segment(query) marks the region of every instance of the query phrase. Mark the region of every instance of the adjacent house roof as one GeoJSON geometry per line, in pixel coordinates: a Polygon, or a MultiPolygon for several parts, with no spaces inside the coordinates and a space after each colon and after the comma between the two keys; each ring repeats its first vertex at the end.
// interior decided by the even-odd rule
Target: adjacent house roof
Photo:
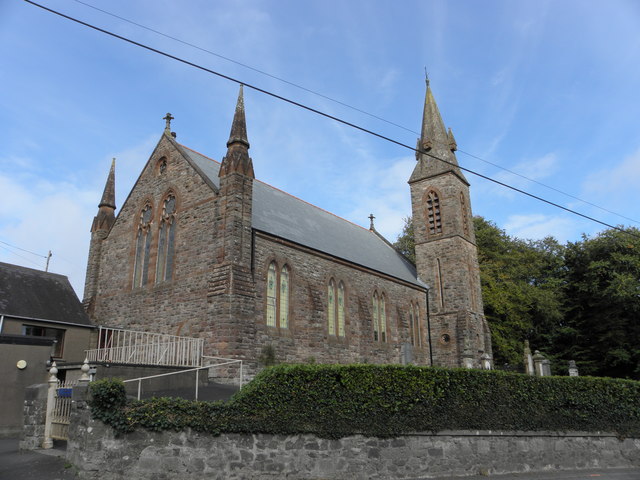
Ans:
{"type": "Polygon", "coordinates": [[[91,326],[90,321],[69,281],[66,276],[0,262],[0,315],[78,325],[91,326]]]}
{"type": "MultiPolygon", "coordinates": [[[[418,279],[415,267],[375,232],[361,227],[286,193],[263,182],[255,180],[253,186],[252,226],[255,229],[331,255],[391,276],[424,288],[425,284],[418,279]]],[[[207,183],[219,187],[218,171],[220,167],[219,163],[182,145],[176,144],[186,157],[205,178],[207,183]]]]}

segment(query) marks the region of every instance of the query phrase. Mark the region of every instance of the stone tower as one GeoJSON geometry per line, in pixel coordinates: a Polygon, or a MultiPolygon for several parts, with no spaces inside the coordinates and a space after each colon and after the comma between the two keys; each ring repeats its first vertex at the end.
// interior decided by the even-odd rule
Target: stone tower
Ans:
{"type": "Polygon", "coordinates": [[[116,207],[115,202],[115,159],[114,157],[107,179],[101,201],[98,206],[98,212],[93,221],[91,229],[91,236],[83,299],[83,303],[86,310],[90,312],[93,304],[93,300],[97,292],[97,281],[99,273],[102,245],[103,241],[107,236],[116,219],[115,214],[116,207]]]}
{"type": "Polygon", "coordinates": [[[491,356],[491,337],[483,311],[480,282],[480,276],[469,195],[469,184],[459,167],[455,154],[457,146],[451,130],[446,131],[427,78],[427,85],[421,132],[418,144],[417,164],[409,180],[411,193],[417,269],[419,277],[429,285],[429,304],[433,357],[435,365],[450,366],[480,367],[481,357],[491,356]]]}
{"type": "Polygon", "coordinates": [[[215,354],[240,358],[255,358],[255,353],[247,350],[255,333],[255,287],[252,269],[252,214],[254,173],[252,161],[248,152],[250,146],[247,135],[243,95],[243,89],[241,85],[227,146],[227,152],[222,160],[218,176],[220,184],[216,209],[215,255],[216,261],[209,284],[209,298],[211,318],[215,324],[216,335],[213,339],[215,354]]]}

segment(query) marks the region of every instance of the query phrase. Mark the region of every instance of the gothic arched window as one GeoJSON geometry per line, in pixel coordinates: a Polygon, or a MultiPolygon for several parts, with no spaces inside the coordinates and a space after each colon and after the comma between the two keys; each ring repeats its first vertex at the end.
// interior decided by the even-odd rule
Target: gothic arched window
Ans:
{"type": "Polygon", "coordinates": [[[386,329],[386,303],[384,294],[378,295],[377,290],[373,296],[373,309],[374,341],[387,342],[386,329]]]}
{"type": "Polygon", "coordinates": [[[152,207],[148,202],[143,208],[140,214],[137,230],[135,254],[133,288],[145,286],[147,282],[151,240],[152,207]]]}
{"type": "Polygon", "coordinates": [[[442,225],[440,203],[438,195],[434,190],[429,190],[426,195],[425,201],[427,218],[427,227],[429,235],[434,235],[442,233],[442,225]]]}
{"type": "Polygon", "coordinates": [[[277,300],[276,295],[277,295],[276,286],[276,266],[274,261],[268,266],[267,279],[266,298],[267,302],[266,307],[266,322],[267,326],[276,327],[276,304],[277,300]]]}
{"type": "Polygon", "coordinates": [[[172,276],[176,225],[175,213],[176,209],[176,200],[175,195],[170,194],[164,199],[162,210],[162,216],[160,221],[158,245],[158,254],[156,272],[156,284],[166,280],[171,280],[172,276]]]}
{"type": "Polygon", "coordinates": [[[421,326],[419,308],[416,303],[412,302],[410,306],[409,319],[410,317],[410,334],[411,344],[418,347],[422,347],[422,330],[421,326]]]}
{"type": "Polygon", "coordinates": [[[270,327],[278,327],[284,329],[289,329],[289,311],[290,289],[290,269],[286,264],[279,271],[275,260],[269,264],[267,272],[266,297],[266,324],[270,327]]]}
{"type": "Polygon", "coordinates": [[[335,326],[335,311],[336,295],[335,282],[332,278],[328,284],[327,299],[327,311],[328,331],[329,335],[336,335],[335,326]]]}
{"type": "Polygon", "coordinates": [[[288,328],[289,299],[289,268],[285,264],[281,270],[280,277],[280,287],[279,310],[279,324],[280,328],[288,328]]]}
{"type": "Polygon", "coordinates": [[[339,337],[345,337],[345,299],[344,286],[343,282],[339,282],[338,288],[337,317],[337,327],[339,337]]]}
{"type": "Polygon", "coordinates": [[[336,281],[332,278],[329,282],[327,292],[327,315],[328,331],[329,335],[340,337],[345,337],[345,291],[344,284],[341,280],[336,288],[336,281]]]}

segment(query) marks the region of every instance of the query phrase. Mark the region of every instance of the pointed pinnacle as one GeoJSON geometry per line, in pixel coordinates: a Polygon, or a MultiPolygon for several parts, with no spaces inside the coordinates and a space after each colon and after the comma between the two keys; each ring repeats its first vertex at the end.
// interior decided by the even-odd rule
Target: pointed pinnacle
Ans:
{"type": "Polygon", "coordinates": [[[110,207],[116,210],[115,197],[115,158],[113,158],[111,166],[105,186],[102,198],[99,207],[105,206],[110,207]]]}
{"type": "Polygon", "coordinates": [[[448,131],[449,147],[452,152],[455,152],[457,149],[457,143],[454,136],[451,128],[449,128],[448,131]]]}
{"type": "Polygon", "coordinates": [[[250,147],[247,136],[245,113],[243,95],[243,86],[241,84],[240,88],[232,125],[229,139],[226,146],[229,147],[236,142],[244,145],[248,148],[250,147]]]}

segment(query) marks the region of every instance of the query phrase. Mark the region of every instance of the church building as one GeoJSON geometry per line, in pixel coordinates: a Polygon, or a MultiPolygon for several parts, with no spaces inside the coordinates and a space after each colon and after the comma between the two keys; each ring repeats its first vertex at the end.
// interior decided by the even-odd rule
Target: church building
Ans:
{"type": "Polygon", "coordinates": [[[416,249],[416,266],[410,262],[374,229],[373,218],[369,229],[354,224],[258,180],[249,151],[242,86],[238,98],[225,155],[219,163],[179,143],[170,128],[171,114],[166,115],[166,128],[117,216],[115,198],[115,171],[112,165],[92,229],[83,304],[94,324],[150,332],[204,338],[205,355],[245,360],[253,371],[267,350],[280,362],[352,363],[357,362],[478,367],[491,360],[491,337],[483,312],[478,264],[468,185],[455,157],[456,144],[450,129],[446,130],[428,82],[416,164],[409,181],[416,249]]]}

